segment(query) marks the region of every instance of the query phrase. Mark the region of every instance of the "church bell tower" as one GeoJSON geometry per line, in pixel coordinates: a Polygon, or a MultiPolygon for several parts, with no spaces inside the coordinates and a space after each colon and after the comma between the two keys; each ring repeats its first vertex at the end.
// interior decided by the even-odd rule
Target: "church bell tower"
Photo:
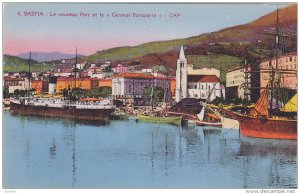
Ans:
{"type": "Polygon", "coordinates": [[[181,47],[178,60],[177,61],[176,80],[176,89],[175,98],[176,102],[178,102],[185,98],[187,98],[187,60],[185,57],[183,46],[181,46],[181,47]]]}

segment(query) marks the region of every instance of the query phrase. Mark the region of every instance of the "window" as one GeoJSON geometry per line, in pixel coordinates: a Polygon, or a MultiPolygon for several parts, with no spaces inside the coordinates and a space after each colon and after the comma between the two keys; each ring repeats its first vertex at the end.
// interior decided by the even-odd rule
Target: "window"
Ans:
{"type": "Polygon", "coordinates": [[[194,89],[198,88],[196,87],[198,86],[194,85],[194,89]]]}
{"type": "Polygon", "coordinates": [[[292,62],[292,57],[289,57],[289,61],[292,62]]]}

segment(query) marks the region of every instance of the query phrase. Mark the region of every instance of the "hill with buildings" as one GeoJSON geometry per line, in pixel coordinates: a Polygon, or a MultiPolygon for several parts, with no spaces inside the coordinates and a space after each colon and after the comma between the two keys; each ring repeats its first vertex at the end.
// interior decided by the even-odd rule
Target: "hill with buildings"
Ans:
{"type": "MultiPolygon", "coordinates": [[[[210,66],[225,70],[244,64],[244,59],[247,54],[249,58],[249,49],[257,45],[258,40],[264,38],[259,36],[259,32],[272,32],[276,26],[277,13],[274,11],[249,23],[228,28],[218,31],[182,39],[163,41],[151,42],[131,47],[119,47],[101,51],[81,59],[90,62],[99,62],[109,60],[115,65],[121,63],[129,65],[133,65],[138,69],[147,67],[151,67],[154,65],[162,65],[166,66],[170,75],[174,75],[176,68],[176,61],[179,53],[180,45],[184,45],[186,54],[189,62],[193,64],[196,69],[205,66],[210,66]]],[[[280,29],[295,36],[297,25],[297,5],[292,5],[278,10],[280,29]]],[[[286,51],[287,52],[296,50],[296,40],[286,51]]],[[[253,54],[253,57],[257,60],[265,57],[265,55],[257,56],[257,54],[253,54]]],[[[224,76],[221,75],[222,80],[224,76]]]]}

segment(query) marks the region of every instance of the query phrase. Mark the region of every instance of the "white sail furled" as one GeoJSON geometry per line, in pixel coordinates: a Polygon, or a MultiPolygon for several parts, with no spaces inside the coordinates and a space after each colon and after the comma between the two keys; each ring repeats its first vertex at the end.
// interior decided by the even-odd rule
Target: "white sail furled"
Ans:
{"type": "Polygon", "coordinates": [[[198,120],[203,121],[204,118],[205,106],[203,106],[199,114],[197,114],[198,120]]]}

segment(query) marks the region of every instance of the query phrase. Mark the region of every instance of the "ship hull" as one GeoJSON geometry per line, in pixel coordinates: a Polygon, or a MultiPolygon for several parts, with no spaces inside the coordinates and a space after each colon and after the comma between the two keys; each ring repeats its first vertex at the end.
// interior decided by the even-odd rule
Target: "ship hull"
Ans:
{"type": "Polygon", "coordinates": [[[242,115],[226,109],[222,109],[223,112],[233,119],[238,120],[240,125],[240,129],[243,136],[249,137],[262,138],[273,139],[277,139],[296,140],[297,138],[297,120],[282,120],[276,119],[262,118],[258,118],[242,115]]]}
{"type": "Polygon", "coordinates": [[[43,116],[56,117],[69,118],[81,120],[88,120],[93,121],[108,122],[110,118],[111,114],[114,110],[115,109],[78,109],[70,107],[59,108],[57,107],[34,106],[29,105],[19,104],[11,102],[10,107],[11,112],[14,114],[26,115],[31,116],[43,116]]]}
{"type": "Polygon", "coordinates": [[[181,116],[179,117],[156,117],[152,116],[138,115],[138,119],[141,121],[146,122],[163,123],[178,125],[181,125],[182,121],[182,117],[181,116]]]}

